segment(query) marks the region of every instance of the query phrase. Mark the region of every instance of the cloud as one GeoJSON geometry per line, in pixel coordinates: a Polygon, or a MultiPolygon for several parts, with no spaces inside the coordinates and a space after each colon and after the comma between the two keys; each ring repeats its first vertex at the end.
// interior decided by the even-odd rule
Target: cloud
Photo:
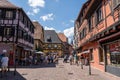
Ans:
{"type": "Polygon", "coordinates": [[[41,7],[42,9],[45,5],[45,0],[28,0],[28,3],[30,7],[30,9],[27,13],[28,15],[32,15],[33,16],[39,12],[41,7]]]}
{"type": "Polygon", "coordinates": [[[50,27],[45,26],[45,28],[43,29],[48,30],[54,30],[58,33],[62,31],[60,31],[55,29],[56,28],[50,27]]]}
{"type": "Polygon", "coordinates": [[[34,15],[34,13],[29,11],[26,13],[29,15],[34,15]]]}
{"type": "Polygon", "coordinates": [[[33,16],[39,12],[41,10],[38,8],[34,8],[26,13],[29,15],[32,15],[33,16]]]}
{"type": "Polygon", "coordinates": [[[28,0],[28,4],[32,7],[34,8],[39,7],[44,7],[45,5],[45,0],[28,0]]]}
{"type": "Polygon", "coordinates": [[[72,27],[67,29],[66,29],[62,32],[68,37],[69,41],[70,43],[73,38],[74,32],[74,27],[72,27]]]}
{"type": "Polygon", "coordinates": [[[54,16],[53,13],[51,13],[40,17],[40,19],[42,19],[44,21],[50,20],[54,20],[54,16]]]}
{"type": "Polygon", "coordinates": [[[70,20],[71,23],[74,23],[74,20],[70,20]]]}
{"type": "Polygon", "coordinates": [[[33,13],[37,14],[40,10],[39,8],[34,8],[33,11],[33,13]]]}
{"type": "Polygon", "coordinates": [[[64,22],[62,22],[62,25],[64,26],[68,26],[70,25],[64,22]]]}

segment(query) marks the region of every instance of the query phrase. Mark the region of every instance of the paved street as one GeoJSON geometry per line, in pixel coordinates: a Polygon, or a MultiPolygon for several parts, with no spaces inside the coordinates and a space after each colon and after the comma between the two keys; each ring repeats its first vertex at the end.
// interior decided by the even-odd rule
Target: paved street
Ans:
{"type": "Polygon", "coordinates": [[[16,76],[13,76],[13,72],[11,68],[11,71],[7,73],[7,77],[5,78],[0,78],[0,80],[120,80],[120,78],[112,75],[108,73],[102,72],[92,68],[92,74],[90,77],[88,74],[88,67],[85,67],[85,65],[83,71],[80,66],[72,65],[71,65],[68,63],[63,63],[61,59],[60,58],[59,63],[58,65],[52,64],[47,64],[36,66],[27,67],[17,68],[17,72],[16,76]]]}

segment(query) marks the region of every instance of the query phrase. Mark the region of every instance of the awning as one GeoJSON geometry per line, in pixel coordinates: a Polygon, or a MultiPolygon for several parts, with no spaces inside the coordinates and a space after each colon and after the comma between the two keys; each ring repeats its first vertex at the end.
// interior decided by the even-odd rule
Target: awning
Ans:
{"type": "Polygon", "coordinates": [[[38,54],[44,54],[44,52],[40,51],[34,53],[38,54]]]}
{"type": "Polygon", "coordinates": [[[29,51],[33,51],[33,49],[28,48],[24,48],[24,50],[29,51]]]}
{"type": "Polygon", "coordinates": [[[90,53],[90,50],[86,50],[81,53],[83,54],[90,53]]]}
{"type": "Polygon", "coordinates": [[[86,54],[90,53],[90,50],[85,50],[85,51],[78,53],[77,56],[81,56],[82,54],[86,54]]]}
{"type": "Polygon", "coordinates": [[[115,37],[119,38],[120,34],[120,32],[119,32],[117,33],[116,33],[107,37],[100,39],[99,42],[109,41],[108,40],[108,39],[112,41],[115,37]]]}

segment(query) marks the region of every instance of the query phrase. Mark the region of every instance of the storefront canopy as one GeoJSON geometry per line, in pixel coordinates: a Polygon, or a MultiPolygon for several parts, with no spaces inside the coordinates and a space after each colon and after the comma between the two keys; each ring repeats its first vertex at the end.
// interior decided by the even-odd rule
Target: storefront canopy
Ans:
{"type": "Polygon", "coordinates": [[[120,55],[120,52],[118,51],[115,51],[111,52],[111,55],[120,55]]]}
{"type": "Polygon", "coordinates": [[[89,53],[90,53],[90,50],[86,50],[82,52],[82,54],[89,53]]]}
{"type": "Polygon", "coordinates": [[[80,55],[84,54],[90,53],[90,50],[86,50],[82,52],[77,54],[77,56],[82,56],[80,55]]]}
{"type": "Polygon", "coordinates": [[[44,54],[44,52],[40,51],[34,53],[38,54],[44,54]]]}

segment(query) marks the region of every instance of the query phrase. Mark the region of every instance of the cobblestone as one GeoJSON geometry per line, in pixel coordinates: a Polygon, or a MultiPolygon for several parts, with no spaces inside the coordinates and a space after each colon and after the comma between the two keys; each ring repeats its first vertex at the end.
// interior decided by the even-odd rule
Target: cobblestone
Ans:
{"type": "Polygon", "coordinates": [[[0,80],[120,80],[120,77],[118,77],[108,73],[100,71],[96,69],[92,68],[92,75],[88,75],[88,66],[84,66],[84,69],[81,69],[81,67],[76,65],[71,65],[68,63],[63,63],[62,60],[60,60],[58,65],[52,64],[50,64],[46,65],[48,64],[39,65],[28,67],[17,68],[17,72],[15,77],[13,74],[14,73],[12,68],[11,71],[7,73],[7,77],[4,76],[4,78],[0,78],[0,80]]]}

